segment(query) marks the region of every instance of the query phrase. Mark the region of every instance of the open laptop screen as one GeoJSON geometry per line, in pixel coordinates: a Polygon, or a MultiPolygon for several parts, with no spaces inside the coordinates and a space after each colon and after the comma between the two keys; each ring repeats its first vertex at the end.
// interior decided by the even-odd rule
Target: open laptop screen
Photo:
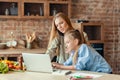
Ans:
{"type": "Polygon", "coordinates": [[[52,73],[53,71],[51,64],[51,62],[49,54],[42,54],[28,53],[22,53],[24,63],[26,67],[27,71],[41,72],[43,72],[52,73]]]}

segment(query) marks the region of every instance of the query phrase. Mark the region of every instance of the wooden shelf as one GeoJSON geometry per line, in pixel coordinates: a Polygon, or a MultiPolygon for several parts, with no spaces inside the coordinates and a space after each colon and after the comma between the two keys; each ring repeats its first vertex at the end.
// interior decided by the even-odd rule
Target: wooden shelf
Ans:
{"type": "Polygon", "coordinates": [[[86,32],[88,36],[88,39],[89,43],[92,43],[90,44],[95,43],[104,43],[104,30],[103,32],[104,28],[103,30],[103,24],[99,22],[90,22],[86,23],[72,23],[72,24],[74,28],[79,30],[82,31],[86,32]]]}
{"type": "Polygon", "coordinates": [[[44,18],[46,16],[45,13],[45,9],[46,5],[45,1],[31,0],[25,0],[23,1],[22,2],[22,6],[23,4],[22,9],[22,18],[44,18]]]}
{"type": "Polygon", "coordinates": [[[19,12],[20,8],[20,4],[19,0],[0,0],[0,8],[1,6],[0,11],[0,17],[3,18],[19,18],[20,16],[20,10],[19,12]],[[7,8],[8,12],[6,14],[6,10],[7,8]],[[14,5],[14,10],[13,7],[13,3],[14,5]]]}
{"type": "Polygon", "coordinates": [[[10,16],[0,15],[0,18],[4,18],[11,19],[18,19],[20,17],[18,16],[10,16]]]}
{"type": "Polygon", "coordinates": [[[103,43],[104,41],[104,30],[103,32],[104,28],[103,30],[103,24],[98,22],[90,22],[86,23],[82,23],[80,24],[83,30],[83,31],[87,33],[88,37],[90,43],[103,43]]]}
{"type": "Polygon", "coordinates": [[[0,10],[0,14],[1,18],[22,18],[27,19],[31,18],[38,19],[42,18],[40,19],[45,18],[52,18],[53,16],[53,14],[55,14],[59,12],[63,12],[64,13],[70,17],[71,15],[70,16],[71,12],[71,0],[0,0],[0,7],[2,7],[0,10]],[[10,11],[10,7],[11,7],[13,3],[15,3],[15,7],[19,10],[17,10],[17,15],[11,15],[10,11]],[[7,8],[9,11],[9,15],[6,16],[5,11],[7,8]]]}
{"type": "Polygon", "coordinates": [[[50,14],[48,16],[50,17],[55,16],[53,15],[59,12],[61,12],[65,13],[68,17],[72,16],[70,15],[71,11],[71,1],[70,0],[68,1],[48,1],[48,12],[49,10],[48,14],[50,14]]]}

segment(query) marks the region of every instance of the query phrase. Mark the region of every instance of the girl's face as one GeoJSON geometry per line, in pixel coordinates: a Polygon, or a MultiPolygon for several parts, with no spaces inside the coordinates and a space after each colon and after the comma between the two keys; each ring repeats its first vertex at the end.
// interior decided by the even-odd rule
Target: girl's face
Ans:
{"type": "Polygon", "coordinates": [[[78,44],[78,40],[76,39],[70,38],[69,36],[65,36],[64,39],[65,45],[65,49],[66,53],[68,53],[72,51],[72,50],[76,50],[78,44]]]}
{"type": "Polygon", "coordinates": [[[59,17],[55,19],[55,23],[56,27],[60,32],[65,33],[68,29],[69,26],[68,25],[64,19],[60,17],[59,17]]]}

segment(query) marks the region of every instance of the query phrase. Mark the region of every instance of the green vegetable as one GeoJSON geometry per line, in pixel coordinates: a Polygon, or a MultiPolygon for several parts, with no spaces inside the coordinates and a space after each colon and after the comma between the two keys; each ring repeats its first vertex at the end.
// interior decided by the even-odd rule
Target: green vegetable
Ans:
{"type": "Polygon", "coordinates": [[[3,74],[8,72],[9,70],[9,69],[6,63],[2,62],[0,62],[0,73],[2,73],[3,74]]]}

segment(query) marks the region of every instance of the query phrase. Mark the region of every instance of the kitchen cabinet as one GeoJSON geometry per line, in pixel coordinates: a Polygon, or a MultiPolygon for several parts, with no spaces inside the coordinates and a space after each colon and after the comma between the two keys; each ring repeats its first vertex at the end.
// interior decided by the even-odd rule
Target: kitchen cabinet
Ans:
{"type": "Polygon", "coordinates": [[[37,19],[44,18],[49,18],[53,17],[56,13],[61,12],[62,12],[69,16],[70,18],[71,14],[70,16],[71,10],[71,0],[0,0],[0,17],[3,18],[26,18],[24,19],[31,18],[37,19]],[[11,10],[12,6],[13,8],[13,3],[15,7],[12,11],[11,13],[11,10]]]}
{"type": "Polygon", "coordinates": [[[0,0],[0,18],[10,18],[8,19],[13,18],[19,18],[21,13],[20,12],[20,1],[18,0],[0,0]]]}
{"type": "Polygon", "coordinates": [[[88,37],[89,43],[104,43],[104,29],[102,28],[104,28],[102,23],[98,22],[89,22],[85,23],[80,23],[81,30],[87,33],[88,37]]]}
{"type": "Polygon", "coordinates": [[[46,10],[47,7],[46,3],[47,5],[46,1],[36,0],[22,0],[22,8],[21,6],[22,10],[22,18],[46,18],[46,10]]]}
{"type": "Polygon", "coordinates": [[[71,16],[70,12],[71,14],[71,0],[54,0],[56,1],[50,0],[52,1],[48,1],[48,16],[51,17],[55,15],[56,13],[61,12],[65,13],[69,18],[71,16]]]}
{"type": "Polygon", "coordinates": [[[104,43],[104,29],[102,28],[104,28],[102,23],[98,22],[82,22],[80,23],[72,23],[73,27],[76,29],[80,30],[81,31],[85,31],[83,32],[87,33],[88,38],[88,42],[92,44],[93,43],[104,43]]]}

